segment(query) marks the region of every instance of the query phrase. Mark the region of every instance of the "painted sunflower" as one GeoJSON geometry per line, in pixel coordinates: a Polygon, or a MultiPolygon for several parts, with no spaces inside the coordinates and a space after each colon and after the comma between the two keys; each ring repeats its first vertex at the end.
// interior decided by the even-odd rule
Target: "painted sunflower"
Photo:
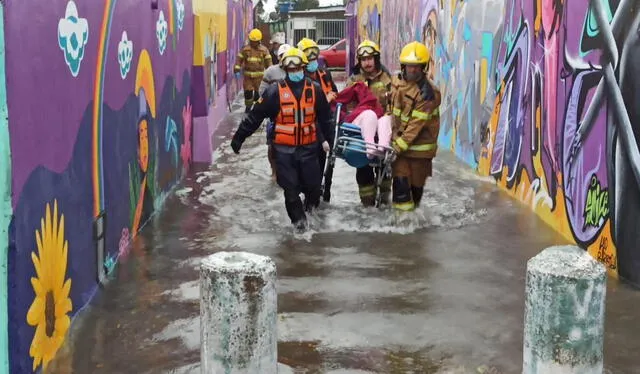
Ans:
{"type": "Polygon", "coordinates": [[[57,201],[54,199],[53,217],[48,203],[46,207],[45,216],[41,221],[41,228],[35,232],[38,251],[37,256],[33,251],[31,255],[37,277],[30,279],[35,293],[35,298],[27,314],[27,323],[36,328],[29,353],[33,360],[33,371],[41,364],[45,369],[63,343],[70,324],[70,318],[68,314],[72,309],[72,302],[70,298],[71,278],[65,281],[67,264],[68,244],[64,235],[64,215],[60,214],[60,218],[58,222],[58,212],[57,201]]]}

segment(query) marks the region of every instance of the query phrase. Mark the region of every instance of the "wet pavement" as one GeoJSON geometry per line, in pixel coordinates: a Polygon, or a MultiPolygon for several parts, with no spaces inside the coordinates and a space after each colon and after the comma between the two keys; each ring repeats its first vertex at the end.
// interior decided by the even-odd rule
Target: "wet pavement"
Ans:
{"type": "MultiPolygon", "coordinates": [[[[421,209],[405,217],[396,217],[393,212],[359,207],[354,170],[339,161],[334,177],[332,201],[311,218],[311,232],[297,237],[289,226],[280,189],[270,179],[264,133],[258,133],[246,141],[240,155],[234,155],[228,146],[228,136],[242,115],[234,113],[224,122],[215,136],[221,145],[214,156],[214,165],[196,168],[132,244],[129,253],[119,264],[106,288],[74,324],[71,334],[48,373],[200,373],[198,265],[203,256],[222,250],[243,250],[271,256],[278,266],[279,360],[285,373],[521,373],[525,262],[545,247],[566,241],[529,211],[446,152],[440,152],[434,164],[434,177],[429,180],[421,209]]],[[[605,354],[608,373],[640,373],[640,293],[610,278],[607,300],[605,354]]]]}

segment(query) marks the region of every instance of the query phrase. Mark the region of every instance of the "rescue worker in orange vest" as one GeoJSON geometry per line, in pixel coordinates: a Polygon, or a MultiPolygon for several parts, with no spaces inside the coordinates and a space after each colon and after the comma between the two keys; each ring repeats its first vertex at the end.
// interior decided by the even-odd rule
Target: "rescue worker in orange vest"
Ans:
{"type": "MultiPolygon", "coordinates": [[[[389,103],[391,98],[392,78],[386,67],[382,66],[379,46],[374,42],[369,40],[365,40],[356,48],[356,55],[357,63],[355,66],[354,72],[347,81],[347,88],[358,82],[364,82],[377,98],[379,102],[386,112],[383,118],[377,119],[381,123],[383,122],[389,132],[390,131],[391,123],[389,103]]],[[[374,206],[376,199],[375,172],[371,166],[368,165],[356,170],[356,180],[358,184],[361,203],[365,206],[374,206]]],[[[391,180],[386,178],[381,181],[380,192],[382,195],[381,203],[388,204],[391,191],[391,180]]]]}
{"type": "Polygon", "coordinates": [[[262,36],[261,30],[254,29],[249,32],[249,44],[243,47],[237,56],[237,60],[234,69],[235,74],[239,77],[240,71],[243,70],[243,84],[246,112],[250,110],[252,106],[259,97],[259,87],[264,74],[264,70],[272,65],[272,58],[268,49],[261,44],[262,36]]]}
{"type": "Polygon", "coordinates": [[[397,157],[392,165],[393,183],[393,207],[401,211],[412,211],[420,204],[426,179],[432,175],[432,161],[437,151],[437,141],[440,127],[439,108],[441,101],[441,94],[434,84],[426,76],[426,69],[430,60],[430,54],[426,45],[418,42],[411,42],[403,47],[400,54],[401,74],[393,81],[392,97],[393,125],[392,146],[397,153],[397,157]]]}
{"type": "MultiPolygon", "coordinates": [[[[318,83],[321,87],[326,96],[328,102],[331,103],[337,96],[338,91],[335,83],[329,71],[318,66],[318,58],[320,53],[320,49],[316,42],[308,38],[304,38],[298,42],[297,47],[304,52],[309,62],[306,67],[306,75],[314,81],[318,83]]],[[[324,171],[327,155],[325,151],[320,146],[319,153],[320,170],[321,176],[324,171]]],[[[329,202],[332,177],[329,175],[325,181],[324,200],[329,202]]],[[[326,141],[333,145],[333,127],[326,141]]]]}
{"type": "Polygon", "coordinates": [[[326,137],[331,125],[331,111],[321,87],[310,79],[305,77],[304,68],[308,62],[303,52],[296,48],[291,48],[283,54],[280,64],[287,74],[286,78],[270,85],[249,113],[244,117],[232,139],[231,148],[238,154],[244,140],[255,132],[265,118],[270,118],[275,123],[273,145],[276,167],[277,182],[284,191],[285,204],[288,215],[295,228],[300,231],[306,229],[307,223],[305,211],[309,212],[319,205],[321,190],[321,174],[319,167],[317,148],[321,146],[328,152],[329,146],[326,137]],[[299,196],[301,192],[306,196],[304,204],[299,196]]]}

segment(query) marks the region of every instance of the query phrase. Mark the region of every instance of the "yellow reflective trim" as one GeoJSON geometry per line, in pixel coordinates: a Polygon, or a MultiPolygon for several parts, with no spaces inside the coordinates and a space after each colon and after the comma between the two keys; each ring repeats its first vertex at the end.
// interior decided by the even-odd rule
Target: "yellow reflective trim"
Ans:
{"type": "Polygon", "coordinates": [[[234,65],[234,69],[236,69],[240,70],[241,68],[241,66],[239,65],[234,65]]]}
{"type": "Polygon", "coordinates": [[[394,142],[402,151],[407,150],[409,147],[409,145],[401,138],[397,138],[394,142]]]}
{"type": "Polygon", "coordinates": [[[413,201],[409,201],[411,202],[399,203],[393,203],[394,208],[403,211],[412,211],[415,209],[415,205],[413,201]]]}
{"type": "Polygon", "coordinates": [[[375,192],[375,186],[373,185],[366,185],[362,186],[359,186],[359,192],[366,192],[371,191],[375,192]]]}
{"type": "Polygon", "coordinates": [[[272,60],[272,56],[269,54],[267,55],[266,55],[264,59],[267,60],[272,60]]]}
{"type": "Polygon", "coordinates": [[[394,107],[393,110],[393,114],[396,116],[400,116],[401,114],[401,109],[397,108],[394,107]]]}
{"type": "Polygon", "coordinates": [[[428,120],[431,118],[431,114],[416,110],[413,110],[411,114],[412,117],[423,120],[428,120]]]}
{"type": "Polygon", "coordinates": [[[244,55],[242,53],[238,53],[237,57],[240,58],[244,58],[244,55]]]}
{"type": "Polygon", "coordinates": [[[433,143],[429,143],[427,144],[411,145],[408,149],[412,151],[431,151],[437,149],[437,144],[433,143]]]}
{"type": "Polygon", "coordinates": [[[404,116],[401,116],[401,121],[404,122],[408,122],[410,118],[411,117],[406,116],[402,115],[404,116]]]}
{"type": "Polygon", "coordinates": [[[376,88],[380,87],[384,88],[385,87],[384,83],[380,82],[376,82],[370,85],[371,88],[376,88]]]}
{"type": "Polygon", "coordinates": [[[363,197],[374,196],[375,196],[376,190],[375,186],[361,186],[363,187],[359,187],[359,196],[363,197]]]}
{"type": "Polygon", "coordinates": [[[251,72],[246,71],[245,70],[244,75],[254,78],[252,77],[262,77],[264,76],[264,72],[251,72]]]}
{"type": "Polygon", "coordinates": [[[249,62],[262,62],[263,59],[258,57],[250,57],[246,60],[249,62]]]}

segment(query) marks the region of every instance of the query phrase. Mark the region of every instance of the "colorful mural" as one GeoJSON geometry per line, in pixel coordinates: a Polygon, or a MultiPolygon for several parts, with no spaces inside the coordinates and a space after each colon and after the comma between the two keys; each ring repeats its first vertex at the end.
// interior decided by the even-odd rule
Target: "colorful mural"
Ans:
{"type": "Polygon", "coordinates": [[[359,43],[359,42],[366,39],[372,40],[378,43],[381,43],[381,33],[380,29],[381,25],[381,13],[383,0],[362,0],[358,2],[358,26],[359,38],[355,40],[359,43]]]}
{"type": "Polygon", "coordinates": [[[480,2],[465,0],[385,0],[375,3],[381,11],[381,24],[370,21],[369,1],[357,1],[358,35],[348,35],[354,43],[370,35],[370,29],[380,30],[384,65],[393,70],[398,70],[397,56],[403,44],[413,40],[424,41],[430,48],[435,59],[428,72],[443,92],[440,145],[450,149],[481,174],[491,176],[514,197],[528,205],[547,222],[608,266],[613,272],[640,286],[640,254],[635,245],[640,233],[632,228],[640,213],[640,154],[637,143],[640,119],[637,113],[635,72],[638,68],[632,62],[637,50],[640,13],[631,0],[594,0],[532,1],[492,0],[480,2]]]}
{"type": "Polygon", "coordinates": [[[246,32],[252,28],[252,5],[251,0],[224,0],[218,1],[194,0],[194,31],[192,100],[194,123],[193,129],[194,133],[193,160],[197,162],[210,162],[212,151],[212,135],[218,123],[227,112],[230,102],[241,88],[227,61],[234,61],[238,52],[244,44],[246,32]]]}
{"type": "MultiPolygon", "coordinates": [[[[53,0],[44,7],[31,0],[5,4],[6,72],[12,79],[7,83],[8,125],[11,153],[10,174],[12,198],[0,214],[14,210],[9,232],[8,271],[8,311],[10,370],[17,373],[39,372],[45,369],[63,343],[73,318],[90,300],[120,256],[126,256],[128,244],[187,170],[191,157],[191,108],[190,101],[193,36],[191,0],[159,0],[157,10],[147,2],[128,0],[106,0],[99,5],[69,0],[53,0]],[[37,21],[29,23],[17,15],[38,11],[37,21]],[[51,42],[51,29],[57,34],[51,42]],[[25,36],[32,42],[25,45],[25,36]]],[[[9,193],[6,189],[0,190],[0,206],[9,193]]],[[[0,92],[0,112],[5,95],[0,92]]],[[[9,150],[0,152],[8,160],[9,150]]]]}
{"type": "Polygon", "coordinates": [[[7,297],[8,287],[8,271],[7,267],[9,239],[9,229],[12,217],[11,190],[11,168],[10,139],[8,123],[6,92],[5,59],[4,16],[4,6],[0,2],[0,257],[0,325],[2,328],[0,335],[0,373],[9,373],[9,368],[8,329],[4,326],[8,326],[8,301],[7,297]]]}

